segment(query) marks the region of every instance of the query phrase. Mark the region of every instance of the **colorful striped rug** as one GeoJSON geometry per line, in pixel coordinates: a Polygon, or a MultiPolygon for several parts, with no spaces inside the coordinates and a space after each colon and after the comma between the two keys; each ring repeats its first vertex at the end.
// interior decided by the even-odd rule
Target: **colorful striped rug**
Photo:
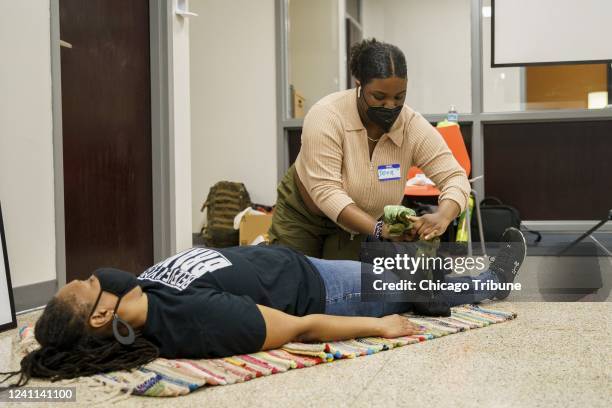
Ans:
{"type": "MultiPolygon", "coordinates": [[[[187,394],[206,385],[227,385],[251,380],[255,378],[342,359],[359,357],[460,332],[483,327],[516,318],[516,314],[473,305],[466,305],[452,308],[452,316],[444,318],[435,318],[406,315],[412,322],[426,327],[424,334],[390,339],[371,337],[343,341],[319,343],[290,343],[276,350],[216,359],[202,359],[196,360],[180,359],[172,360],[160,358],[138,369],[94,375],[87,380],[95,386],[96,383],[109,389],[114,389],[124,395],[137,395],[153,397],[169,397],[187,394]]],[[[32,350],[38,346],[34,338],[32,325],[21,327],[19,331],[22,353],[32,350]]]]}

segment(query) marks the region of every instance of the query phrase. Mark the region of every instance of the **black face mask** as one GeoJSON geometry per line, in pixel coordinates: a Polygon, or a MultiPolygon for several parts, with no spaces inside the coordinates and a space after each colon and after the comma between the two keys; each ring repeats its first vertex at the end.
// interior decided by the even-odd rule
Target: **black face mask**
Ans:
{"type": "MultiPolygon", "coordinates": [[[[385,132],[389,132],[391,128],[401,112],[403,106],[401,105],[394,108],[386,108],[382,106],[370,106],[365,99],[365,96],[362,91],[361,93],[363,101],[367,107],[366,113],[369,119],[373,122],[381,127],[385,132]]],[[[360,86],[360,92],[363,89],[360,86]]]]}
{"type": "Polygon", "coordinates": [[[114,336],[121,344],[128,345],[133,343],[135,339],[135,334],[133,328],[125,321],[120,318],[117,314],[118,308],[122,297],[138,285],[138,281],[135,276],[127,272],[111,268],[102,268],[94,271],[93,274],[100,282],[101,290],[91,311],[90,318],[95,310],[103,292],[107,292],[116,295],[118,299],[114,309],[114,313],[112,327],[114,336]],[[120,323],[125,326],[128,333],[125,337],[119,332],[118,325],[120,323]]]}
{"type": "Polygon", "coordinates": [[[100,281],[101,290],[115,295],[120,298],[122,297],[131,290],[138,285],[138,281],[135,275],[128,272],[112,268],[102,268],[94,271],[93,274],[100,281]]]}

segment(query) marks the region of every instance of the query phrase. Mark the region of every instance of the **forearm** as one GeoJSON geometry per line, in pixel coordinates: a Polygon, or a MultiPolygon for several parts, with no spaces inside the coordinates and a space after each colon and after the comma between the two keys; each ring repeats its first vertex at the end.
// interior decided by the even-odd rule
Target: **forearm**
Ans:
{"type": "Polygon", "coordinates": [[[448,199],[439,202],[437,213],[438,213],[443,217],[450,223],[453,220],[459,216],[460,212],[460,207],[455,201],[448,199]]]}
{"type": "Polygon", "coordinates": [[[362,210],[355,204],[350,204],[342,210],[338,217],[338,223],[348,229],[359,233],[368,235],[373,233],[376,220],[371,216],[362,210]]]}
{"type": "Polygon", "coordinates": [[[266,330],[266,337],[261,349],[266,350],[277,348],[289,342],[296,341],[323,341],[340,340],[371,336],[391,338],[416,334],[420,332],[419,328],[405,317],[398,315],[389,315],[381,318],[367,317],[352,317],[314,314],[301,317],[290,315],[278,310],[261,305],[257,305],[264,319],[266,330]]]}
{"type": "Polygon", "coordinates": [[[297,340],[304,341],[318,341],[339,340],[371,336],[382,336],[382,328],[381,319],[370,317],[355,317],[337,316],[318,314],[313,314],[302,317],[304,320],[304,330],[297,340]]]}

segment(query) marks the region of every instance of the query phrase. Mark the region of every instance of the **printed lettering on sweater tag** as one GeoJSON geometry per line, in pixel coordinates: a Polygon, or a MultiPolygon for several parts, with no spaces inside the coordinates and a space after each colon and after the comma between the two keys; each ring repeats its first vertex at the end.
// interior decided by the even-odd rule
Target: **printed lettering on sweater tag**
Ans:
{"type": "Polygon", "coordinates": [[[400,164],[390,164],[378,166],[378,177],[379,181],[385,181],[400,180],[401,176],[400,169],[400,164]]]}

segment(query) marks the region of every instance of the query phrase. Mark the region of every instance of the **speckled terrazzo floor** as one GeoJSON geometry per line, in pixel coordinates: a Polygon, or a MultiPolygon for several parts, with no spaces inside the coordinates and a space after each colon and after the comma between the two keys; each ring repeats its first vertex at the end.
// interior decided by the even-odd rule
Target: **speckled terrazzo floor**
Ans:
{"type": "MultiPolygon", "coordinates": [[[[346,360],[258,379],[240,384],[202,389],[187,396],[171,399],[132,397],[116,406],[232,407],[307,406],[367,407],[372,406],[532,407],[569,406],[607,407],[612,405],[612,303],[521,303],[499,302],[494,307],[517,312],[520,316],[513,321],[352,360],[346,360]]],[[[0,334],[0,367],[16,366],[11,343],[14,332],[0,334]]],[[[20,316],[20,323],[37,318],[38,312],[20,316]]],[[[79,393],[92,393],[87,387],[77,387],[77,402],[79,393]]],[[[37,407],[47,406],[38,402],[37,407]]]]}

